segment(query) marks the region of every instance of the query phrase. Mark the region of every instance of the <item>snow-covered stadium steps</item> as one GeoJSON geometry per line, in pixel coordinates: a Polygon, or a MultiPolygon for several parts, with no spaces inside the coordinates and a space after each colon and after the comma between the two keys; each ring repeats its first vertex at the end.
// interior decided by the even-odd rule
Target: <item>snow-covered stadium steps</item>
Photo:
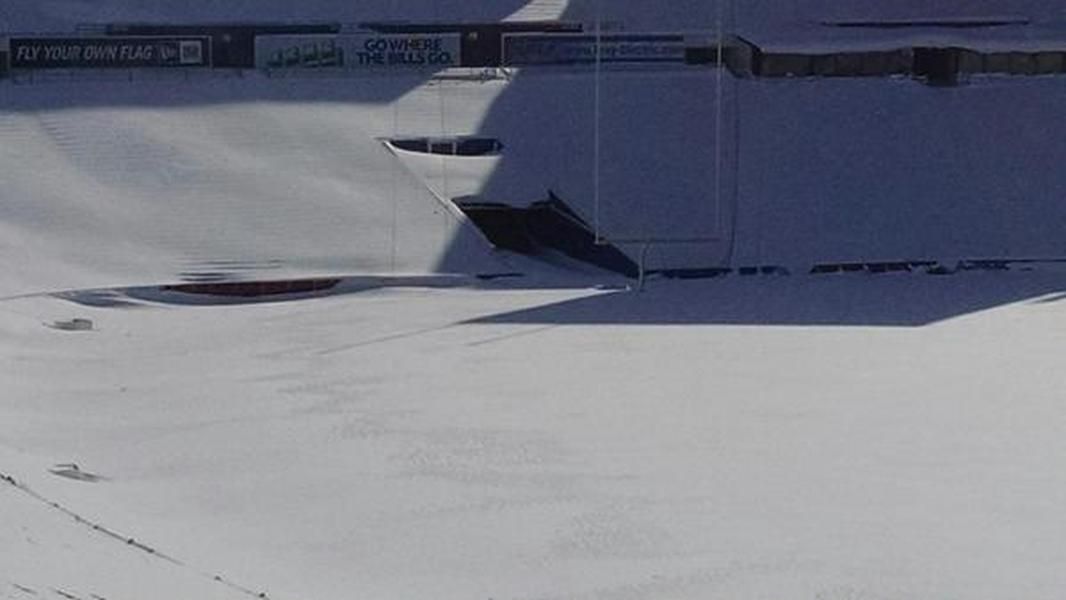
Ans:
{"type": "Polygon", "coordinates": [[[51,84],[10,89],[14,103],[4,120],[27,140],[20,149],[4,151],[3,219],[5,228],[60,256],[31,258],[32,272],[7,283],[9,293],[89,286],[173,282],[202,266],[215,271],[221,263],[274,264],[277,277],[339,273],[426,273],[449,269],[445,262],[460,252],[463,268],[492,270],[496,264],[480,236],[394,160],[378,139],[394,134],[398,122],[425,121],[441,131],[441,106],[434,92],[418,92],[393,107],[388,104],[422,85],[420,78],[353,81],[281,80],[258,77],[221,82],[199,81],[176,84],[51,84]],[[66,262],[65,276],[53,281],[51,262],[66,262]],[[66,278],[70,271],[84,271],[85,277],[66,278]]]}
{"type": "MultiPolygon", "coordinates": [[[[530,69],[508,80],[426,80],[424,75],[346,78],[248,76],[244,79],[103,83],[52,83],[11,87],[15,115],[29,115],[29,133],[49,159],[47,184],[37,174],[42,161],[14,153],[8,166],[23,202],[51,213],[39,245],[62,250],[77,239],[78,253],[55,258],[65,264],[63,281],[45,282],[53,268],[35,267],[41,282],[11,292],[204,280],[220,276],[272,278],[354,274],[452,272],[475,273],[509,270],[492,258],[489,245],[450,202],[466,196],[523,206],[557,193],[589,223],[602,220],[604,238],[667,240],[654,251],[652,268],[721,265],[732,198],[732,135],[716,135],[717,80],[705,70],[619,71],[603,75],[601,175],[595,178],[595,80],[591,71],[530,69]],[[502,156],[489,158],[427,156],[400,162],[384,146],[383,139],[475,135],[501,140],[502,156]],[[722,144],[722,164],[714,164],[717,145],[722,144]],[[67,283],[70,271],[85,272],[67,283]],[[597,184],[604,202],[595,202],[597,184]],[[681,245],[678,238],[701,241],[681,245]]],[[[728,128],[735,120],[730,112],[719,120],[728,128]]],[[[6,225],[22,227],[16,214],[6,225]]]]}
{"type": "Polygon", "coordinates": [[[1062,201],[1066,178],[1058,164],[1066,153],[1066,131],[1057,104],[1066,88],[1066,77],[1030,78],[988,77],[960,88],[933,89],[908,80],[867,80],[745,81],[741,84],[744,101],[741,116],[740,206],[736,231],[736,264],[788,263],[808,266],[819,263],[968,258],[1066,257],[1066,206],[1062,201]]]}
{"type": "MultiPolygon", "coordinates": [[[[4,276],[0,285],[0,296],[10,296],[39,290],[38,286],[50,281],[52,285],[90,285],[101,280],[99,273],[79,268],[76,264],[83,246],[79,242],[79,231],[89,227],[101,234],[109,233],[96,218],[97,210],[87,210],[84,202],[87,191],[95,186],[91,179],[73,171],[57,149],[52,137],[44,130],[37,116],[30,112],[0,111],[0,124],[4,131],[4,142],[0,147],[0,213],[0,256],[3,262],[4,276]],[[72,224],[73,231],[62,231],[62,223],[72,224]]],[[[110,253],[124,246],[120,236],[106,235],[112,242],[110,253]]]]}
{"type": "MultiPolygon", "coordinates": [[[[590,67],[518,70],[510,81],[428,81],[429,75],[359,77],[299,76],[274,79],[250,72],[245,78],[110,82],[69,81],[3,88],[13,119],[31,115],[38,123],[20,125],[27,152],[7,153],[4,226],[21,274],[5,283],[13,292],[54,288],[48,279],[74,286],[129,285],[271,272],[273,277],[482,270],[493,263],[486,243],[449,204],[457,196],[522,206],[555,192],[605,239],[621,243],[633,259],[651,242],[649,269],[787,264],[802,267],[825,263],[1060,256],[1061,213],[1055,194],[1061,185],[1045,155],[1033,158],[1029,149],[1053,138],[1055,108],[1042,94],[1056,93],[1063,81],[976,81],[966,90],[927,90],[910,80],[741,82],[711,69],[606,71],[598,85],[590,67]],[[465,135],[500,139],[505,151],[490,160],[430,156],[397,160],[381,145],[384,138],[465,135]],[[998,136],[1014,137],[1008,148],[992,147],[977,120],[993,119],[998,136]]],[[[629,18],[632,28],[680,27],[679,16],[690,8],[688,26],[713,26],[717,7],[709,3],[677,5],[668,12],[644,2],[605,6],[604,19],[629,18]]],[[[768,10],[758,3],[723,16],[739,25],[768,10]]],[[[562,18],[587,20],[592,2],[570,2],[562,18]]],[[[496,7],[468,7],[457,13],[502,18],[530,3],[496,16],[496,7]]],[[[411,6],[411,19],[429,17],[448,7],[411,6]]],[[[789,18],[833,8],[797,3],[789,18]]],[[[916,4],[890,13],[930,16],[916,4]]]]}

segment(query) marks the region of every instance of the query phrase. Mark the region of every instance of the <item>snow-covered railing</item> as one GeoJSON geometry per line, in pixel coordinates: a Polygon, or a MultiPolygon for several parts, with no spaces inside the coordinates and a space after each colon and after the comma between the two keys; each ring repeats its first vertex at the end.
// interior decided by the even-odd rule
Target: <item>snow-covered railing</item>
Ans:
{"type": "Polygon", "coordinates": [[[750,64],[744,64],[734,56],[734,72],[747,72],[756,77],[880,77],[896,75],[908,75],[935,83],[950,84],[969,74],[991,73],[1021,75],[1046,75],[1066,73],[1066,30],[1060,28],[1023,26],[1011,24],[982,27],[955,27],[916,25],[912,27],[839,24],[799,30],[772,40],[743,41],[751,48],[750,64]]]}

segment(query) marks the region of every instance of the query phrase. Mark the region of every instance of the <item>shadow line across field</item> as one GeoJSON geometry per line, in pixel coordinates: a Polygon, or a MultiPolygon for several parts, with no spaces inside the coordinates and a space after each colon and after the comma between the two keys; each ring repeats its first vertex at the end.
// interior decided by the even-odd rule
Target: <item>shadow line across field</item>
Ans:
{"type": "Polygon", "coordinates": [[[1066,286],[1066,274],[1060,273],[963,273],[947,276],[916,274],[880,276],[809,276],[679,282],[673,281],[653,282],[642,292],[624,292],[601,294],[477,318],[467,322],[474,324],[583,325],[686,325],[892,327],[919,327],[1019,303],[1047,304],[1063,299],[1066,286]]]}

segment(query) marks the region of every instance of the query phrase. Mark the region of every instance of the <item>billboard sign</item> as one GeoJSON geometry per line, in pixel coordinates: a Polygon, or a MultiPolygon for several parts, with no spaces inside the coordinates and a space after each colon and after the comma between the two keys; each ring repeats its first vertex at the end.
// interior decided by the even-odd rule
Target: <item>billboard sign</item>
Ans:
{"type": "MultiPolygon", "coordinates": [[[[560,65],[591,64],[597,62],[597,36],[584,34],[579,35],[561,34],[515,34],[504,36],[504,66],[560,65]]],[[[605,34],[599,37],[599,61],[606,63],[684,63],[686,46],[684,35],[671,35],[605,34]]]]}
{"type": "Polygon", "coordinates": [[[461,44],[459,34],[360,34],[356,35],[294,35],[260,36],[256,37],[256,64],[258,68],[269,69],[342,68],[351,70],[440,69],[459,66],[461,62],[461,44]]]}
{"type": "Polygon", "coordinates": [[[131,68],[154,67],[210,67],[210,49],[207,37],[108,37],[104,38],[10,38],[10,65],[12,69],[131,68]]]}

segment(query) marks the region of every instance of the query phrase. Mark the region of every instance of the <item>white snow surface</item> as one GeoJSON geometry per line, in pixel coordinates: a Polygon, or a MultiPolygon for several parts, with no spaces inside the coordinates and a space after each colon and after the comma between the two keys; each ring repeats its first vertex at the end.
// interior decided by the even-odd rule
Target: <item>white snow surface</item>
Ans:
{"type": "Polygon", "coordinates": [[[145,544],[182,563],[171,564],[99,533],[0,482],[4,518],[0,548],[0,597],[125,598],[236,597],[242,592],[212,580],[213,575],[272,598],[538,599],[719,598],[944,599],[1059,598],[1063,587],[1066,430],[1061,413],[1064,274],[1010,272],[927,275],[755,278],[689,282],[652,281],[644,293],[605,289],[489,287],[391,290],[246,306],[186,307],[138,302],[132,308],[92,308],[41,297],[0,304],[0,359],[4,388],[0,411],[0,471],[87,520],[145,544]],[[56,477],[47,470],[70,461],[104,479],[94,483],[56,477]],[[92,318],[95,331],[70,334],[41,325],[74,316],[92,318]]]}

